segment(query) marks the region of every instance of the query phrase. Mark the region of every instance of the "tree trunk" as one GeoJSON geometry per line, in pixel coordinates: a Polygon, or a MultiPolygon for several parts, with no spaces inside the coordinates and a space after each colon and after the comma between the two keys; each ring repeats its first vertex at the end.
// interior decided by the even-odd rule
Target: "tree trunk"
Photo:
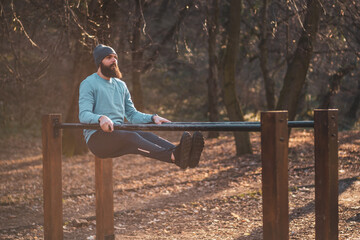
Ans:
{"type": "Polygon", "coordinates": [[[132,96],[135,107],[140,111],[144,110],[143,95],[141,80],[141,74],[143,55],[143,50],[141,46],[141,34],[142,29],[141,28],[143,21],[141,10],[143,5],[143,0],[138,1],[136,0],[135,3],[135,16],[136,20],[133,29],[131,48],[132,50],[132,88],[132,96]]]}
{"type": "MultiPolygon", "coordinates": [[[[189,12],[190,10],[193,6],[195,2],[193,1],[189,1],[191,2],[186,2],[185,5],[178,13],[174,14],[174,16],[178,16],[177,19],[172,26],[168,30],[166,34],[162,34],[164,36],[158,45],[157,43],[156,45],[148,56],[144,62],[142,70],[144,72],[148,71],[153,65],[155,61],[158,57],[160,52],[164,45],[171,41],[178,30],[180,26],[189,12]]],[[[157,15],[160,17],[163,15],[157,15]]],[[[158,22],[161,19],[157,19],[158,22]]]]}
{"type": "MultiPolygon", "coordinates": [[[[216,40],[218,32],[219,3],[219,0],[213,0],[210,5],[207,9],[208,31],[209,36],[208,39],[209,68],[209,75],[207,80],[208,90],[208,105],[209,119],[211,122],[215,122],[219,121],[218,102],[218,83],[217,85],[218,77],[218,59],[216,53],[216,40]]],[[[211,138],[217,138],[220,132],[210,131],[208,137],[211,138]]]]}
{"type": "Polygon", "coordinates": [[[315,43],[318,27],[321,9],[321,5],[320,0],[307,0],[307,11],[304,23],[304,29],[299,40],[296,50],[293,57],[288,66],[287,71],[285,75],[284,82],[276,109],[281,110],[288,110],[288,114],[289,120],[294,120],[296,115],[297,108],[300,95],[305,82],[306,77],[310,61],[312,56],[314,43],[315,43]]]}
{"type": "Polygon", "coordinates": [[[349,110],[346,114],[346,117],[350,119],[354,120],[354,123],[356,120],[357,112],[359,108],[360,104],[360,80],[358,80],[358,86],[357,93],[351,106],[349,110]]]}
{"type": "MultiPolygon", "coordinates": [[[[239,47],[240,27],[241,14],[242,6],[242,1],[238,0],[232,0],[230,4],[230,15],[226,49],[225,52],[223,66],[223,75],[224,87],[223,91],[224,97],[224,101],[230,121],[244,121],[244,119],[239,100],[236,93],[235,78],[236,69],[236,65],[239,47]]],[[[252,153],[249,135],[248,132],[234,132],[236,147],[236,152],[238,156],[244,154],[248,153],[252,153]]]]}
{"type": "Polygon", "coordinates": [[[261,29],[261,38],[259,46],[260,52],[260,65],[264,80],[265,90],[266,99],[267,103],[267,109],[272,111],[275,107],[275,85],[274,81],[270,76],[268,69],[268,48],[267,44],[268,34],[268,30],[267,26],[268,22],[268,10],[269,0],[263,0],[263,9],[261,29]]]}
{"type": "MultiPolygon", "coordinates": [[[[141,10],[144,9],[144,0],[136,1],[135,11],[136,21],[133,31],[133,38],[131,43],[132,55],[132,84],[133,86],[132,95],[135,106],[138,110],[142,111],[144,106],[143,99],[143,95],[141,83],[141,73],[149,70],[153,65],[155,61],[158,57],[161,49],[167,42],[171,41],[179,26],[183,21],[187,14],[194,4],[194,1],[187,2],[180,12],[174,15],[178,16],[175,22],[172,27],[170,27],[166,34],[162,35],[164,36],[160,43],[156,45],[151,53],[145,55],[148,55],[144,61],[144,50],[142,45],[141,47],[141,39],[143,19],[141,10]]],[[[160,9],[160,11],[166,9],[168,2],[164,0],[160,9]]],[[[160,21],[162,16],[161,14],[158,14],[155,20],[160,21]]]]}
{"type": "MultiPolygon", "coordinates": [[[[73,92],[72,97],[68,111],[66,115],[65,122],[79,122],[78,116],[79,114],[79,87],[81,82],[91,73],[97,71],[92,54],[90,54],[88,49],[78,40],[81,39],[80,34],[76,34],[75,37],[76,45],[73,59],[75,59],[71,76],[73,76],[73,92]]],[[[73,129],[64,129],[63,134],[63,154],[67,156],[71,156],[86,153],[88,150],[83,134],[83,130],[73,129]]],[[[106,38],[108,31],[109,33],[107,18],[103,18],[103,11],[106,7],[107,3],[102,4],[100,8],[100,2],[93,0],[89,4],[88,12],[92,19],[97,19],[101,26],[98,29],[97,36],[101,43],[106,43],[106,38]]],[[[85,26],[88,20],[87,17],[83,20],[85,26]]]]}
{"type": "MultiPolygon", "coordinates": [[[[66,115],[65,122],[75,123],[79,122],[78,116],[79,114],[79,102],[78,104],[79,96],[79,87],[82,80],[86,78],[87,75],[89,75],[89,69],[94,69],[94,65],[93,58],[90,54],[86,53],[79,43],[77,43],[76,51],[74,59],[76,59],[74,62],[74,66],[72,71],[73,81],[73,92],[72,97],[68,111],[66,115]]],[[[67,156],[71,156],[86,153],[88,150],[86,143],[83,136],[82,130],[74,129],[63,129],[63,154],[67,156]]]]}
{"type": "Polygon", "coordinates": [[[329,88],[327,92],[322,98],[321,102],[320,109],[327,109],[332,108],[331,100],[333,96],[337,94],[340,90],[340,87],[341,81],[344,77],[346,75],[350,73],[355,67],[355,65],[349,65],[345,67],[342,67],[334,74],[330,77],[329,82],[329,88]]]}

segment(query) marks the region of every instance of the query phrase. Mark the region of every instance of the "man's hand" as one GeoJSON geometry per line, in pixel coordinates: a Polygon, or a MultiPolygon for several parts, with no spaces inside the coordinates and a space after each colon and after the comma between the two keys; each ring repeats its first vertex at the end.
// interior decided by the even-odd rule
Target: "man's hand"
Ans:
{"type": "Polygon", "coordinates": [[[114,129],[113,123],[111,119],[104,115],[99,118],[99,122],[101,129],[105,132],[112,132],[114,129]]]}
{"type": "Polygon", "coordinates": [[[155,115],[157,116],[153,116],[153,121],[155,124],[159,124],[171,122],[171,121],[162,117],[155,115]]]}

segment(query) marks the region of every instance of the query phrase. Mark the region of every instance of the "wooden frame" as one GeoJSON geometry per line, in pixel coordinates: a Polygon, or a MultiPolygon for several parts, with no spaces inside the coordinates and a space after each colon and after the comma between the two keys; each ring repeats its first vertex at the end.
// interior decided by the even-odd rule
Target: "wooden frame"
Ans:
{"type": "MultiPolygon", "coordinates": [[[[263,219],[264,239],[289,239],[288,192],[288,130],[287,111],[275,111],[273,112],[262,112],[261,117],[261,154],[263,171],[262,176],[263,185],[262,189],[263,195],[263,219]]],[[[337,110],[315,110],[314,118],[315,152],[315,203],[316,225],[316,239],[320,240],[327,239],[338,240],[338,127],[337,120],[338,114],[337,110]]],[[[62,189],[62,172],[61,168],[62,162],[61,156],[62,149],[61,140],[62,136],[61,131],[56,125],[61,122],[61,114],[49,114],[42,117],[43,171],[44,219],[44,239],[58,240],[63,238],[62,189]]],[[[96,233],[97,239],[114,239],[114,217],[112,171],[112,159],[105,159],[95,158],[96,215],[96,233]]]]}
{"type": "Polygon", "coordinates": [[[114,217],[113,194],[113,181],[112,183],[113,176],[112,171],[113,166],[111,158],[103,159],[95,157],[95,174],[96,208],[96,239],[103,240],[110,240],[115,239],[114,230],[114,217]]]}
{"type": "Polygon", "coordinates": [[[54,240],[63,239],[63,224],[62,201],[62,161],[61,157],[62,151],[62,145],[61,132],[57,133],[54,129],[54,124],[57,122],[61,122],[61,114],[50,114],[48,115],[44,115],[42,119],[42,141],[43,149],[42,147],[43,155],[43,186],[44,208],[44,239],[50,239],[54,240]]]}
{"type": "Polygon", "coordinates": [[[339,220],[338,213],[338,122],[338,110],[315,110],[314,115],[315,124],[314,128],[315,162],[315,209],[316,217],[315,228],[316,230],[315,235],[317,240],[338,240],[338,224],[339,220]]]}
{"type": "Polygon", "coordinates": [[[287,111],[276,111],[272,112],[261,112],[261,148],[262,170],[262,188],[263,210],[263,240],[282,240],[289,239],[288,187],[288,134],[287,111]]]}

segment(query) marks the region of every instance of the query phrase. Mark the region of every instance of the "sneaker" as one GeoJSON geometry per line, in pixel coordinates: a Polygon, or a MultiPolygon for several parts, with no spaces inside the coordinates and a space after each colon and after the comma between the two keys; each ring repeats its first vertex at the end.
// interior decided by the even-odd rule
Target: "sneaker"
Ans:
{"type": "Polygon", "coordinates": [[[204,140],[203,136],[200,132],[196,131],[198,132],[194,132],[192,139],[192,146],[190,154],[189,166],[190,168],[194,168],[198,166],[200,160],[201,154],[203,150],[204,146],[204,140]]]}
{"type": "Polygon", "coordinates": [[[190,155],[192,140],[191,136],[189,132],[184,132],[181,138],[180,143],[174,150],[175,162],[176,165],[183,169],[186,169],[188,166],[190,155]]]}

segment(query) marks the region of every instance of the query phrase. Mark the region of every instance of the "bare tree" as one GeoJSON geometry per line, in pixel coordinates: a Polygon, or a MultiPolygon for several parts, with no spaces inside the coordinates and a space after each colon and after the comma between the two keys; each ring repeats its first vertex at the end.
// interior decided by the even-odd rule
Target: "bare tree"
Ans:
{"type": "MultiPolygon", "coordinates": [[[[216,122],[219,120],[218,103],[218,66],[217,47],[216,49],[217,44],[216,40],[219,26],[218,22],[219,14],[219,0],[213,0],[207,7],[207,23],[208,41],[209,75],[207,80],[208,92],[208,104],[209,120],[212,122],[216,122]]],[[[215,138],[219,136],[219,132],[209,132],[208,138],[215,138]]]]}
{"type": "Polygon", "coordinates": [[[331,104],[333,96],[335,96],[340,90],[341,82],[343,78],[353,70],[355,69],[355,64],[352,64],[342,67],[334,74],[329,78],[329,86],[328,91],[324,94],[323,95],[321,100],[320,109],[324,109],[333,108],[333,104],[331,104]]]}
{"type": "Polygon", "coordinates": [[[262,19],[260,27],[261,29],[260,41],[259,45],[260,53],[260,65],[263,76],[264,81],[266,98],[267,104],[267,110],[271,110],[275,108],[275,83],[271,76],[270,76],[268,68],[268,38],[269,34],[268,25],[268,12],[269,0],[263,0],[262,19]]]}
{"type": "Polygon", "coordinates": [[[312,57],[313,51],[313,47],[315,42],[318,29],[319,22],[321,10],[321,4],[320,0],[307,0],[307,9],[305,19],[303,25],[303,30],[296,49],[294,55],[290,61],[285,75],[284,82],[279,98],[278,103],[275,109],[282,110],[288,110],[288,116],[289,120],[295,120],[296,112],[300,95],[305,82],[306,77],[310,62],[312,57]]]}
{"type": "MultiPolygon", "coordinates": [[[[73,40],[75,47],[73,61],[74,63],[71,71],[72,83],[72,96],[69,102],[65,122],[79,122],[78,116],[79,112],[78,100],[79,98],[79,88],[81,81],[93,72],[97,70],[91,54],[93,47],[100,42],[105,43],[109,42],[110,24],[108,15],[112,14],[113,8],[109,7],[106,3],[100,4],[97,0],[92,0],[89,4],[80,9],[80,5],[73,10],[66,1],[64,4],[65,13],[70,12],[68,21],[70,24],[69,31],[76,40],[73,40]],[[94,21],[97,28],[92,27],[94,21]],[[86,36],[85,40],[80,36],[86,36]]],[[[63,154],[69,156],[81,154],[87,152],[88,150],[81,130],[76,130],[70,129],[64,131],[62,142],[63,142],[63,154]]]]}
{"type": "MultiPolygon", "coordinates": [[[[223,63],[223,95],[224,101],[230,121],[244,121],[244,117],[236,91],[235,79],[236,67],[238,53],[239,47],[240,29],[240,25],[242,6],[242,1],[238,0],[231,0],[230,5],[230,12],[226,48],[223,63]]],[[[252,150],[249,135],[247,132],[234,132],[236,147],[236,151],[237,155],[240,155],[248,153],[252,153],[252,150]]]]}
{"type": "Polygon", "coordinates": [[[141,83],[141,74],[143,58],[144,49],[141,42],[142,33],[144,21],[143,9],[144,7],[144,0],[134,0],[135,4],[134,24],[132,32],[132,38],[130,42],[131,49],[132,65],[132,70],[131,74],[132,78],[132,86],[133,84],[132,92],[134,104],[137,109],[141,111],[144,109],[143,96],[142,88],[141,83]]]}
{"type": "Polygon", "coordinates": [[[346,117],[352,120],[352,121],[356,121],[357,117],[357,113],[360,107],[360,80],[358,80],[358,85],[355,97],[352,104],[351,105],[347,113],[346,112],[346,117]]]}

